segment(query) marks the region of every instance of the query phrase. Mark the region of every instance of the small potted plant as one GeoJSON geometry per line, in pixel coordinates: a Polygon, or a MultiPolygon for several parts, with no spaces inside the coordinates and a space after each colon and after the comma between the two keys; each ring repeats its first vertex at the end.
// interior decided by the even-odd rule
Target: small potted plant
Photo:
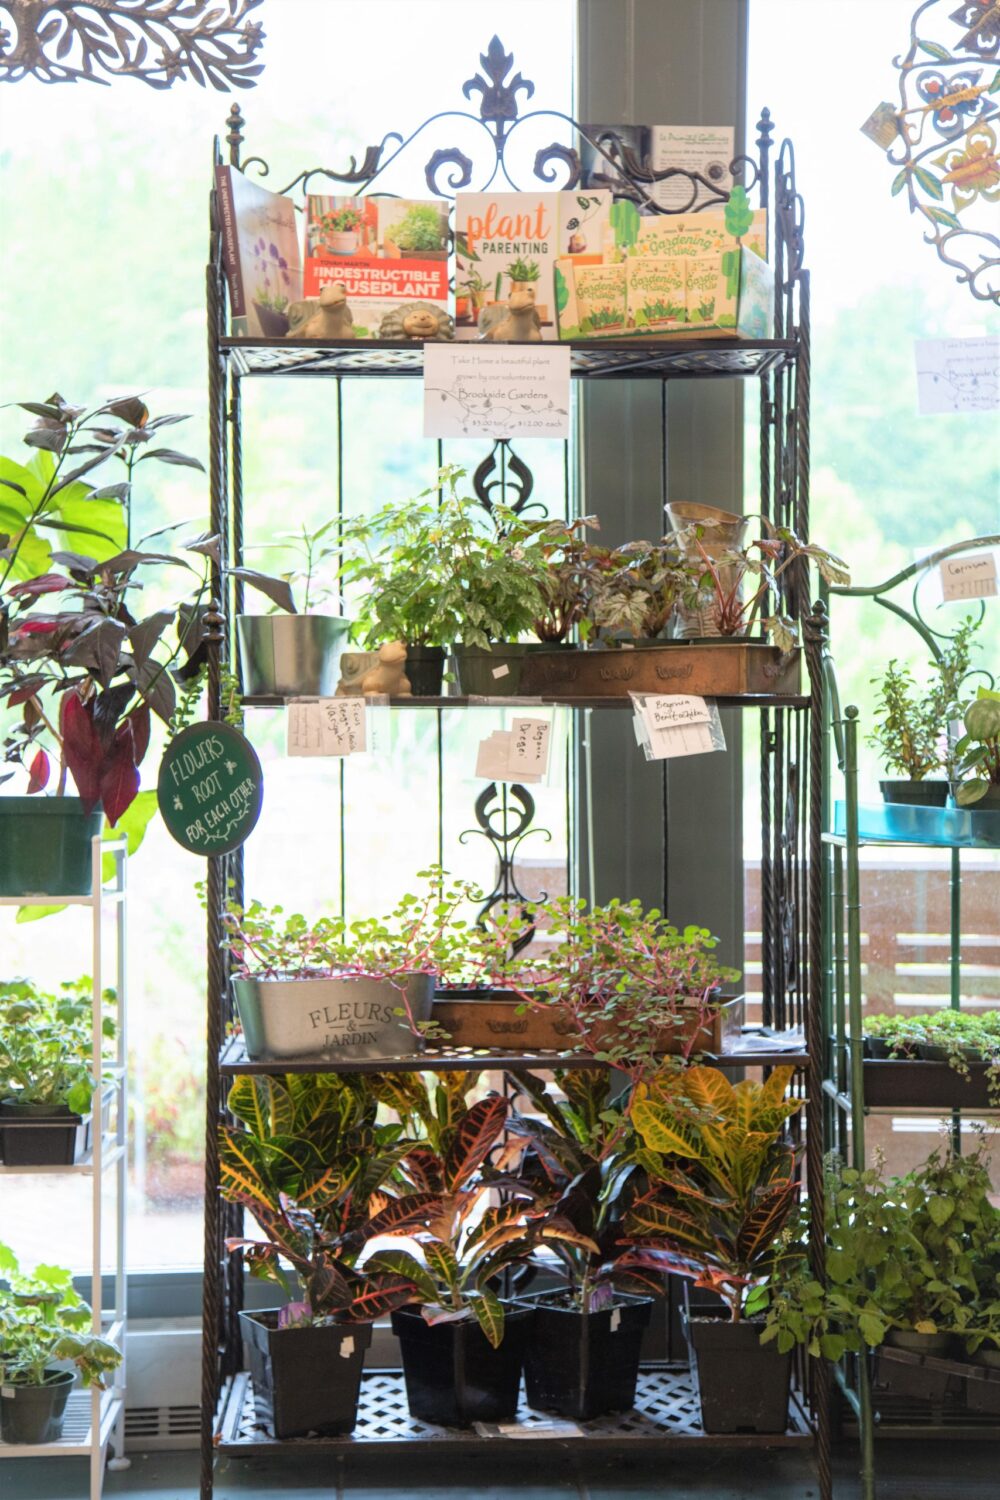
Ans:
{"type": "MultiPolygon", "coordinates": [[[[743,547],[750,517],[700,503],[688,502],[671,502],[666,507],[667,517],[689,562],[697,565],[702,559],[701,547],[718,564],[720,589],[727,594],[735,588],[738,600],[742,601],[744,572],[737,564],[718,561],[743,547]]],[[[679,638],[692,639],[718,637],[721,633],[716,617],[713,597],[706,594],[692,605],[679,604],[677,616],[677,634],[679,638]]]]}
{"type": "Polygon", "coordinates": [[[659,1160],[650,1166],[650,1187],[625,1216],[624,1231],[635,1244],[668,1252],[672,1270],[720,1296],[723,1305],[718,1315],[688,1313],[685,1323],[698,1383],[703,1428],[707,1432],[783,1432],[787,1427],[791,1357],[761,1342],[762,1323],[758,1315],[786,1248],[781,1235],[798,1200],[797,1150],[783,1139],[786,1121],[800,1109],[802,1101],[785,1097],[794,1069],[777,1067],[763,1085],[745,1079],[734,1087],[719,1070],[696,1067],[655,1080],[642,1090],[632,1109],[633,1124],[647,1152],[659,1160]]]}
{"type": "Polygon", "coordinates": [[[623,1232],[624,1216],[647,1182],[636,1156],[639,1145],[629,1117],[630,1091],[617,1098],[611,1070],[583,1069],[555,1073],[559,1094],[550,1093],[543,1081],[522,1071],[507,1078],[516,1106],[509,1130],[531,1147],[532,1161],[518,1170],[518,1185],[529,1181],[553,1218],[577,1230],[578,1239],[567,1236],[551,1244],[565,1281],[562,1286],[522,1298],[535,1312],[525,1356],[527,1405],[577,1421],[633,1407],[643,1334],[652,1313],[652,1294],[662,1294],[665,1266],[659,1251],[637,1249],[623,1232]]]}
{"type": "Polygon", "coordinates": [[[431,1018],[435,977],[453,963],[455,950],[464,947],[463,924],[456,912],[470,896],[470,886],[457,880],[445,886],[441,870],[423,871],[426,884],[420,895],[406,894],[386,919],[367,918],[348,923],[343,917],[321,917],[315,921],[252,901],[246,906],[229,899],[223,913],[224,947],[230,955],[233,992],[250,1060],[385,1058],[412,1055],[422,1049],[431,1018]]]}
{"type": "MultiPolygon", "coordinates": [[[[58,994],[42,992],[32,981],[9,981],[0,987],[0,1155],[9,1167],[75,1164],[92,1144],[92,1132],[104,1128],[103,1109],[92,1119],[92,1107],[96,1086],[93,1064],[93,1001],[89,977],[62,986],[58,994]]],[[[103,1015],[102,1029],[105,1040],[114,1039],[115,1023],[112,1015],[103,1015]]],[[[115,991],[104,991],[105,1007],[115,1003],[115,991]]]]}
{"type": "Polygon", "coordinates": [[[359,230],[363,217],[362,211],[354,206],[344,206],[323,215],[320,221],[320,242],[323,249],[331,256],[351,256],[357,252],[359,245],[359,230]]]}
{"type": "MultiPolygon", "coordinates": [[[[375,1247],[365,1264],[370,1271],[397,1275],[416,1286],[413,1304],[392,1313],[392,1326],[400,1341],[409,1410],[416,1419],[440,1425],[466,1427],[477,1421],[510,1421],[516,1412],[525,1341],[532,1315],[528,1308],[502,1301],[494,1285],[501,1271],[525,1260],[536,1241],[530,1223],[531,1205],[519,1195],[503,1204],[487,1206],[490,1184],[482,1169],[503,1135],[508,1115],[508,1101],[494,1094],[469,1105],[466,1097],[476,1079],[467,1077],[456,1086],[435,1078],[423,1095],[396,1080],[383,1081],[383,1098],[399,1108],[406,1126],[427,1136],[404,1156],[400,1167],[413,1189],[390,1204],[371,1226],[379,1235],[406,1236],[418,1250],[375,1247]]],[[[536,1235],[550,1241],[576,1232],[568,1225],[543,1220],[536,1235]]]]}
{"type": "Polygon", "coordinates": [[[509,296],[525,285],[533,286],[540,280],[541,270],[538,262],[534,260],[527,260],[519,256],[506,267],[505,272],[509,282],[509,296]]]}
{"type": "Polygon", "coordinates": [[[878,688],[876,703],[876,727],[867,742],[880,751],[885,769],[899,773],[905,778],[880,782],[885,802],[945,806],[950,783],[962,774],[960,763],[968,747],[966,740],[957,740],[950,725],[961,717],[962,709],[958,701],[962,682],[970,671],[973,636],[980,622],[970,616],[955,630],[949,642],[930,663],[932,674],[929,687],[921,693],[910,670],[891,659],[883,676],[871,680],[878,688]]]}
{"type": "Polygon", "coordinates": [[[609,550],[592,550],[593,578],[586,616],[604,638],[616,643],[625,641],[632,645],[661,645],[678,604],[694,609],[704,591],[700,583],[700,570],[686,561],[679,547],[669,538],[660,542],[634,541],[609,550]]]}
{"type": "Polygon", "coordinates": [[[226,1248],[242,1251],[252,1275],[278,1283],[288,1300],[281,1308],[240,1312],[249,1351],[256,1410],[275,1438],[350,1431],[355,1424],[362,1367],[373,1320],[410,1301],[416,1289],[405,1277],[359,1269],[358,1260],[377,1223],[386,1185],[399,1159],[398,1126],[376,1123],[376,1099],[363,1078],[328,1075],[298,1076],[282,1079],[241,1076],[234,1081],[226,1105],[238,1124],[220,1128],[220,1187],[224,1198],[249,1210],[266,1236],[265,1240],[230,1239],[226,1248]],[[299,1286],[294,1287],[284,1266],[297,1275],[299,1286]]]}
{"type": "Polygon", "coordinates": [[[962,714],[965,732],[955,746],[958,775],[970,778],[960,781],[955,792],[955,801],[959,806],[987,810],[1000,810],[1000,693],[980,687],[975,699],[966,705],[962,714]]]}
{"type": "Polygon", "coordinates": [[[423,203],[414,203],[409,205],[400,219],[385,231],[386,250],[396,247],[403,259],[436,260],[446,260],[448,256],[447,235],[447,215],[434,205],[423,203]]]}
{"type": "Polygon", "coordinates": [[[330,519],[311,533],[303,524],[297,532],[278,534],[274,545],[294,552],[301,564],[280,578],[243,566],[230,569],[228,574],[268,597],[274,609],[265,615],[238,613],[237,622],[244,693],[252,697],[329,697],[336,693],[341,657],[351,632],[351,621],[338,615],[316,612],[314,606],[330,598],[334,585],[321,582],[317,573],[332,559],[339,558],[338,546],[330,539],[338,523],[330,519]],[[301,589],[302,612],[297,611],[293,586],[301,589]]]}
{"type": "Polygon", "coordinates": [[[121,1353],[113,1344],[93,1333],[91,1308],[74,1292],[70,1270],[40,1264],[33,1274],[23,1273],[12,1249],[0,1243],[0,1280],[7,1284],[0,1288],[0,1439],[9,1444],[39,1444],[57,1441],[61,1435],[66,1404],[78,1371],[86,1385],[103,1387],[103,1377],[121,1364],[121,1353]],[[68,1361],[76,1370],[64,1368],[68,1361]]]}
{"type": "Polygon", "coordinates": [[[82,895],[90,892],[92,871],[91,838],[100,831],[102,812],[115,825],[131,806],[139,790],[139,768],[149,745],[151,711],[168,722],[175,706],[171,667],[182,651],[181,642],[165,659],[155,654],[175,611],[166,609],[137,620],[131,611],[140,567],[188,566],[177,559],[129,545],[129,504],[136,466],[148,460],[202,469],[197,459],[154,445],[162,427],[185,419],[174,414],[153,418],[139,397],[122,398],[89,410],[54,395],[46,401],[20,403],[38,419],[24,439],[35,455],[26,465],[3,459],[3,534],[0,538],[0,703],[20,711],[3,744],[7,766],[24,768],[28,794],[0,797],[0,895],[82,895]],[[87,475],[112,459],[122,463],[124,480],[95,489],[87,475]],[[65,795],[71,777],[80,796],[65,795]],[[57,796],[41,796],[55,782],[57,796]]]}

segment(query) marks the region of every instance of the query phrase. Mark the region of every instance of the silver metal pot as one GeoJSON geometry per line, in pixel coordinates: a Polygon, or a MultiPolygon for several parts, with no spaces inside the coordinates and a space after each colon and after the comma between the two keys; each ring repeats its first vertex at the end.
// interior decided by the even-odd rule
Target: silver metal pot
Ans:
{"type": "Polygon", "coordinates": [[[275,614],[261,616],[240,614],[237,618],[242,663],[243,691],[248,696],[309,697],[335,695],[341,655],[347,642],[352,622],[339,617],[321,615],[275,614]]]}
{"type": "Polygon", "coordinates": [[[412,1032],[407,1015],[395,1014],[408,1004],[414,1021],[427,1021],[432,1013],[434,977],[415,973],[406,980],[403,993],[389,981],[350,976],[326,978],[233,979],[232,986],[250,1060],[259,1061],[314,1057],[332,1061],[354,1058],[377,1059],[411,1055],[424,1049],[423,1037],[412,1032]]]}

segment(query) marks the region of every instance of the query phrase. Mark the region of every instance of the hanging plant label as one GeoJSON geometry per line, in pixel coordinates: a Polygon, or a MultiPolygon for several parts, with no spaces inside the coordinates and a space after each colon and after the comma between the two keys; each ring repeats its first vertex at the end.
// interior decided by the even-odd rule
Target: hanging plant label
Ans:
{"type": "Polygon", "coordinates": [[[190,852],[207,857],[231,852],[243,844],[258,821],[262,803],[262,771],[256,752],[242,733],[225,723],[209,722],[186,727],[167,747],[161,763],[157,789],[158,805],[171,836],[190,852]]]}

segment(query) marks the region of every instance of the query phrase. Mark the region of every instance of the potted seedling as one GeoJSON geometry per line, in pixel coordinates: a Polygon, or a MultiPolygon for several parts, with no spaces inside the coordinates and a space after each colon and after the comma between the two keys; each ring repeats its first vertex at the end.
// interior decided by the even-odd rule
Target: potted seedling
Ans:
{"type": "Polygon", "coordinates": [[[237,624],[244,691],[248,696],[295,697],[329,697],[336,693],[341,657],[351,631],[351,622],[338,615],[316,612],[314,608],[332,597],[334,586],[320,579],[321,570],[340,554],[331,536],[336,536],[336,521],[330,520],[311,532],[302,524],[297,532],[278,533],[274,546],[294,552],[299,565],[280,578],[242,566],[229,569],[229,575],[261,593],[272,602],[272,612],[262,615],[238,613],[237,624]],[[294,589],[300,589],[302,612],[297,610],[294,589]]]}
{"type": "Polygon", "coordinates": [[[745,1079],[734,1087],[719,1070],[697,1067],[652,1080],[640,1089],[631,1114],[649,1162],[650,1187],[625,1216],[624,1230],[634,1244],[668,1252],[672,1270],[720,1296],[723,1305],[718,1316],[691,1313],[684,1319],[698,1384],[703,1427],[706,1432],[783,1432],[787,1424],[791,1357],[759,1342],[762,1326],[758,1316],[767,1283],[776,1276],[785,1247],[781,1235],[798,1199],[797,1150],[784,1139],[786,1121],[800,1110],[802,1100],[785,1098],[793,1068],[776,1067],[763,1085],[745,1079]]]}
{"type": "Polygon", "coordinates": [[[245,906],[230,899],[223,910],[223,946],[230,955],[233,992],[249,1057],[254,1061],[317,1058],[333,1061],[410,1056],[422,1049],[431,1018],[435,977],[453,963],[455,950],[464,948],[464,924],[457,911],[471,896],[471,887],[457,880],[445,885],[441,870],[423,871],[426,884],[420,895],[406,894],[385,919],[367,918],[349,922],[344,917],[321,917],[315,921],[253,900],[245,906]]]}
{"type": "MultiPolygon", "coordinates": [[[[93,1000],[89,978],[62,985],[59,994],[45,993],[30,981],[10,981],[0,986],[0,1155],[8,1167],[75,1164],[92,1143],[92,1131],[103,1129],[102,1108],[93,1120],[92,1107],[96,1086],[93,1064],[93,1000]]],[[[116,1022],[105,1013],[102,1023],[103,1038],[113,1040],[116,1022]]],[[[104,991],[104,1006],[114,1004],[114,991],[104,991]]]]}
{"type": "Polygon", "coordinates": [[[630,1090],[618,1098],[611,1070],[583,1069],[555,1073],[558,1094],[528,1072],[507,1077],[516,1108],[509,1125],[513,1135],[529,1143],[531,1156],[518,1175],[519,1186],[530,1181],[540,1203],[548,1203],[551,1215],[572,1225],[581,1238],[557,1240],[548,1247],[556,1255],[564,1285],[523,1298],[535,1313],[525,1358],[527,1405],[578,1421],[633,1407],[643,1333],[652,1312],[652,1294],[662,1294],[665,1265],[659,1251],[637,1249],[623,1232],[622,1219],[647,1182],[636,1156],[638,1144],[629,1116],[630,1090]]]}
{"type": "MultiPolygon", "coordinates": [[[[737,565],[719,559],[743,547],[750,517],[708,505],[690,502],[672,502],[666,506],[667,517],[676,534],[682,551],[689,562],[696,565],[702,561],[702,549],[718,564],[720,588],[727,593],[735,588],[738,600],[742,603],[744,571],[737,565]]],[[[718,637],[722,633],[715,616],[714,595],[706,594],[690,605],[680,601],[677,612],[677,637],[687,639],[718,637]]]]}
{"type": "Polygon", "coordinates": [[[886,770],[903,779],[883,780],[880,785],[885,802],[937,806],[945,806],[950,785],[962,772],[961,761],[967,747],[966,740],[955,741],[950,722],[961,717],[962,709],[958,702],[962,682],[970,670],[973,635],[980,622],[970,617],[955,631],[949,644],[936,655],[930,664],[932,675],[929,687],[921,692],[910,669],[891,658],[882,677],[871,679],[878,689],[875,711],[876,725],[867,742],[879,751],[886,770]]]}
{"type": "Polygon", "coordinates": [[[359,245],[359,228],[362,222],[363,214],[359,208],[352,206],[346,206],[324,214],[320,220],[320,241],[324,250],[331,256],[348,256],[356,254],[359,245]]]}
{"type": "Polygon", "coordinates": [[[963,717],[965,732],[954,747],[958,773],[971,778],[960,782],[954,795],[958,806],[980,809],[1000,809],[1000,693],[980,688],[975,699],[964,707],[963,717]]]}
{"type": "Polygon", "coordinates": [[[37,1265],[34,1274],[22,1273],[16,1255],[6,1244],[0,1244],[0,1289],[0,1439],[9,1444],[43,1444],[60,1439],[67,1400],[78,1371],[85,1385],[103,1387],[103,1376],[117,1368],[123,1356],[115,1346],[92,1331],[92,1310],[75,1292],[70,1271],[55,1266],[37,1265]],[[67,1362],[76,1370],[64,1368],[67,1362]]]}
{"type": "Polygon", "coordinates": [[[458,1081],[435,1079],[424,1087],[420,1080],[383,1079],[381,1097],[398,1109],[406,1126],[424,1132],[425,1138],[404,1156],[400,1167],[412,1187],[372,1221],[374,1251],[364,1264],[369,1271],[399,1276],[416,1286],[413,1305],[392,1312],[392,1326],[400,1341],[409,1410],[416,1419],[449,1427],[512,1420],[516,1411],[525,1341],[532,1315],[529,1309],[502,1300],[495,1286],[500,1273],[525,1260],[536,1242],[578,1237],[570,1224],[545,1216],[532,1228],[533,1205],[519,1194],[499,1205],[487,1205],[490,1184],[483,1170],[504,1133],[509,1108],[506,1099],[493,1094],[470,1105],[466,1098],[476,1079],[468,1076],[458,1081]],[[408,1237],[417,1249],[379,1248],[375,1236],[408,1237]]]}
{"type": "Polygon", "coordinates": [[[633,646],[662,645],[666,630],[678,605],[694,609],[704,592],[699,582],[699,570],[688,563],[672,538],[660,542],[634,541],[609,550],[592,549],[593,574],[587,616],[595,630],[615,643],[627,642],[633,646]]]}
{"type": "Polygon", "coordinates": [[[129,503],[136,467],[149,460],[202,469],[196,458],[153,445],[161,428],[185,419],[174,414],[153,418],[139,397],[125,397],[87,411],[54,395],[45,402],[21,404],[38,419],[24,439],[35,454],[26,465],[0,459],[0,703],[20,711],[3,744],[6,765],[24,769],[28,795],[0,797],[0,895],[87,895],[91,884],[91,839],[100,829],[103,814],[114,825],[129,811],[139,790],[139,768],[149,743],[151,711],[168,722],[175,706],[171,667],[181,654],[181,643],[165,658],[156,651],[177,611],[165,608],[138,620],[134,612],[140,569],[188,564],[129,544],[129,503]],[[123,480],[95,489],[87,475],[112,459],[122,463],[123,480]],[[66,795],[71,779],[79,796],[66,795]],[[54,786],[56,796],[40,795],[54,786]]]}
{"type": "Polygon", "coordinates": [[[220,1128],[220,1188],[224,1198],[249,1210],[266,1236],[265,1241],[231,1238],[226,1248],[242,1251],[251,1275],[278,1283],[287,1298],[284,1307],[240,1312],[254,1384],[255,1410],[276,1438],[350,1431],[355,1424],[361,1373],[374,1319],[411,1300],[414,1286],[399,1275],[359,1270],[358,1263],[384,1201],[383,1187],[394,1171],[401,1152],[398,1126],[376,1123],[376,1100],[362,1077],[291,1075],[284,1079],[242,1076],[234,1080],[226,1105],[238,1124],[220,1128]],[[293,1286],[286,1265],[298,1278],[293,1286]]]}

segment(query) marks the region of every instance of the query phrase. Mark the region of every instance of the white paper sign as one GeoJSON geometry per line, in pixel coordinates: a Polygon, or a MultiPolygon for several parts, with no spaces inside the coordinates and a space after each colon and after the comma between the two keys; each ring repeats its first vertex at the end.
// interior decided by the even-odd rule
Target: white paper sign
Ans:
{"type": "MultiPolygon", "coordinates": [[[[523,763],[531,757],[531,745],[526,745],[524,752],[519,755],[515,748],[515,730],[495,730],[485,739],[480,742],[477,753],[475,776],[484,779],[494,781],[500,780],[524,783],[536,783],[541,781],[548,762],[548,735],[546,734],[544,745],[544,762],[540,770],[523,769],[523,763]]],[[[546,723],[544,727],[548,731],[550,726],[546,723]]]]}
{"type": "Polygon", "coordinates": [[[653,730],[677,728],[689,725],[711,722],[711,711],[705,699],[701,697],[677,694],[673,695],[646,695],[644,706],[647,722],[653,730]]]}
{"type": "Polygon", "coordinates": [[[977,556],[970,555],[945,558],[940,565],[940,573],[943,602],[958,601],[998,596],[998,578],[996,558],[992,551],[986,551],[977,556]]]}
{"type": "Polygon", "coordinates": [[[514,720],[510,735],[510,750],[508,764],[511,771],[531,775],[544,776],[548,769],[551,724],[548,720],[527,718],[514,720]]]}
{"type": "Polygon", "coordinates": [[[715,707],[699,697],[684,695],[633,695],[636,738],[648,761],[713,752],[726,749],[715,707]]]}
{"type": "MultiPolygon", "coordinates": [[[[732,178],[728,168],[734,153],[734,127],[692,127],[654,126],[652,133],[651,167],[655,172],[675,167],[701,175],[722,191],[728,192],[732,186],[732,178]]],[[[713,197],[698,183],[692,184],[687,178],[677,177],[652,185],[651,195],[659,205],[677,210],[687,206],[693,209],[699,203],[713,201],[713,197]]]]}
{"type": "Polygon", "coordinates": [[[983,414],[1000,411],[1000,337],[988,337],[915,341],[918,394],[919,414],[983,414]]]}
{"type": "Polygon", "coordinates": [[[330,756],[342,756],[363,752],[366,748],[366,718],[367,706],[364,698],[336,698],[320,699],[323,754],[330,756]]]}
{"type": "Polygon", "coordinates": [[[286,712],[286,749],[289,757],[320,756],[324,754],[321,719],[318,700],[293,700],[288,702],[286,712]]]}
{"type": "Polygon", "coordinates": [[[474,437],[568,438],[569,434],[570,380],[570,348],[546,345],[439,343],[424,345],[424,436],[433,438],[474,437]]]}

